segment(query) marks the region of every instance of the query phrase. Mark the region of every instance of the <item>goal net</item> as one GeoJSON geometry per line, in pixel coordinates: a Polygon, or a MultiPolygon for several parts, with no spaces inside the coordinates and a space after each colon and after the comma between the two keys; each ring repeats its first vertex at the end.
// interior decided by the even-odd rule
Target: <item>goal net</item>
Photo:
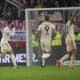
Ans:
{"type": "MultiPolygon", "coordinates": [[[[62,57],[66,52],[65,40],[64,42],[64,40],[66,35],[67,29],[65,25],[66,25],[66,23],[71,16],[71,15],[75,15],[74,14],[78,17],[77,23],[76,21],[76,24],[80,25],[79,23],[80,21],[79,22],[80,18],[80,7],[70,7],[66,8],[46,8],[30,9],[25,9],[26,25],[26,36],[27,36],[26,40],[26,44],[27,58],[27,66],[29,66],[33,64],[38,65],[39,65],[41,53],[41,51],[40,47],[38,43],[35,39],[35,33],[40,23],[44,21],[44,18],[47,14],[49,17],[49,21],[53,23],[54,24],[55,24],[57,32],[56,36],[55,37],[52,41],[51,57],[48,59],[47,60],[47,65],[55,65],[56,58],[57,59],[58,59],[62,57]]],[[[79,65],[80,63],[79,59],[80,61],[80,35],[79,28],[75,26],[74,29],[75,27],[74,31],[75,29],[75,41],[77,45],[77,60],[78,62],[76,64],[78,63],[79,65]]],[[[66,62],[64,64],[68,65],[66,64],[69,64],[69,61],[66,62]]]]}

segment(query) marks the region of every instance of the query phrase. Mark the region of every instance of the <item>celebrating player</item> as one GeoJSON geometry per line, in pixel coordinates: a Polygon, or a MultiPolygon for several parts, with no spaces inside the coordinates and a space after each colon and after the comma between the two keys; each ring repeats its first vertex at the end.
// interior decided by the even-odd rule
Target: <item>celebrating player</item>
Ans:
{"type": "Polygon", "coordinates": [[[64,55],[61,59],[56,61],[56,65],[59,67],[61,67],[61,65],[62,65],[64,60],[68,59],[70,56],[71,60],[70,67],[73,68],[74,68],[74,62],[76,58],[76,48],[77,50],[76,45],[74,38],[74,27],[76,20],[76,16],[73,15],[70,19],[70,21],[69,19],[66,25],[66,26],[68,30],[67,31],[66,42],[65,40],[67,49],[67,54],[64,55]]]}
{"type": "Polygon", "coordinates": [[[1,52],[0,57],[4,58],[6,56],[7,52],[10,54],[12,62],[13,62],[14,67],[17,67],[16,60],[14,54],[14,53],[11,46],[9,42],[10,41],[10,37],[14,35],[15,29],[13,23],[14,22],[10,20],[9,22],[8,20],[8,25],[6,26],[5,27],[3,30],[1,41],[1,52]]]}
{"type": "Polygon", "coordinates": [[[49,17],[47,16],[45,16],[45,21],[41,24],[39,26],[37,30],[36,35],[39,39],[40,36],[40,46],[42,50],[42,57],[41,55],[42,61],[42,65],[44,68],[45,64],[45,59],[49,58],[51,54],[51,44],[52,36],[55,35],[56,32],[55,25],[50,22],[49,21],[49,17]]]}

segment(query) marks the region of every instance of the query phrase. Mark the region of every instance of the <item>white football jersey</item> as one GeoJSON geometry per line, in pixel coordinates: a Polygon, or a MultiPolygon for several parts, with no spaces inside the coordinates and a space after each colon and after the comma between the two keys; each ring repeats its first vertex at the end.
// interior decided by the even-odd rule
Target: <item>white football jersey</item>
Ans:
{"type": "Polygon", "coordinates": [[[13,28],[11,31],[8,26],[6,26],[3,31],[2,36],[1,42],[2,40],[2,42],[6,42],[10,41],[10,39],[11,35],[15,35],[13,34],[14,32],[13,28]]]}
{"type": "Polygon", "coordinates": [[[67,27],[68,32],[67,36],[70,36],[68,37],[74,39],[74,24],[71,24],[70,26],[70,21],[68,21],[66,25],[67,27]]]}
{"type": "Polygon", "coordinates": [[[49,22],[44,22],[38,27],[38,31],[41,31],[41,38],[51,38],[53,30],[55,29],[55,25],[49,22]]]}

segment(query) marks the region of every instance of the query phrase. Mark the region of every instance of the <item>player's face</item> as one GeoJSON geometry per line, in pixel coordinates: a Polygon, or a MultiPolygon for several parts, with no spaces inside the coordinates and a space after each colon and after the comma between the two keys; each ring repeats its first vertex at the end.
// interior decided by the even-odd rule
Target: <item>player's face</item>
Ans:
{"type": "Polygon", "coordinates": [[[10,25],[11,30],[14,26],[14,23],[12,22],[10,25]]]}

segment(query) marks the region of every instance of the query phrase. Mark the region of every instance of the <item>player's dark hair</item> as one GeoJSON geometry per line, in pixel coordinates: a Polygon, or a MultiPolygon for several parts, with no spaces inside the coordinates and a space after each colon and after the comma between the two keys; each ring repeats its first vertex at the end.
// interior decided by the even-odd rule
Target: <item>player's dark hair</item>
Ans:
{"type": "Polygon", "coordinates": [[[48,21],[49,21],[49,16],[45,16],[45,20],[48,21]]]}
{"type": "Polygon", "coordinates": [[[70,20],[72,25],[73,22],[74,24],[74,17],[76,17],[76,15],[72,15],[70,20]]]}
{"type": "Polygon", "coordinates": [[[12,23],[12,20],[9,20],[7,21],[8,25],[12,23]]]}

